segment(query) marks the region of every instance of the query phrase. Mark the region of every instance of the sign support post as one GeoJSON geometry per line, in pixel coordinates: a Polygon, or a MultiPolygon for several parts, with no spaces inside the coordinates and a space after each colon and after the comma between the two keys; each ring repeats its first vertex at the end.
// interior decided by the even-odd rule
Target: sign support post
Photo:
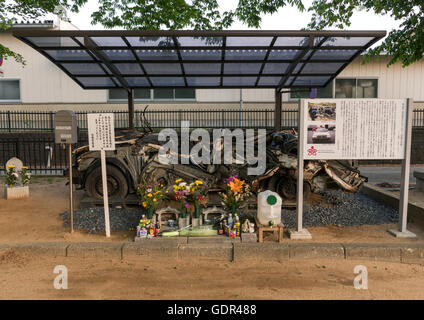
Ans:
{"type": "Polygon", "coordinates": [[[73,175],[72,170],[72,144],[68,144],[69,167],[69,185],[70,199],[70,203],[69,205],[70,209],[71,229],[71,233],[75,232],[74,231],[74,218],[73,199],[73,183],[72,179],[73,175]]]}
{"type": "Polygon", "coordinates": [[[108,193],[107,182],[106,161],[105,151],[103,149],[99,152],[101,152],[101,165],[102,177],[103,193],[104,207],[105,221],[105,225],[106,237],[110,237],[110,225],[109,210],[108,193]]]}
{"type": "Polygon", "coordinates": [[[415,234],[407,230],[407,216],[409,200],[409,188],[410,166],[412,136],[413,107],[413,100],[408,98],[406,106],[407,108],[406,116],[405,137],[404,156],[402,160],[401,179],[400,195],[399,204],[399,215],[398,230],[388,230],[389,233],[397,237],[402,238],[412,238],[417,236],[415,234]]]}
{"type": "MultiPolygon", "coordinates": [[[[303,228],[303,196],[304,180],[304,155],[302,147],[298,147],[298,153],[297,176],[297,194],[296,209],[297,217],[296,230],[289,230],[291,240],[292,239],[311,239],[312,237],[308,230],[303,228]]],[[[302,98],[298,107],[298,146],[303,146],[304,140],[304,122],[305,118],[304,105],[304,101],[302,98]]]]}
{"type": "Polygon", "coordinates": [[[69,211],[70,215],[71,235],[74,231],[74,214],[73,191],[73,180],[72,165],[73,167],[72,158],[72,144],[77,143],[78,139],[77,123],[77,119],[75,113],[69,110],[62,110],[55,113],[54,122],[55,144],[68,145],[69,171],[69,211]]]}

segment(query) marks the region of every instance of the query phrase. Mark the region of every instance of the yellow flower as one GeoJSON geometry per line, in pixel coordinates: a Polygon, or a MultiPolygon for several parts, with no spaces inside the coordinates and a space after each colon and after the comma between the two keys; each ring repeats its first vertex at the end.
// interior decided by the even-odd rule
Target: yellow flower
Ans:
{"type": "Polygon", "coordinates": [[[181,177],[180,179],[178,179],[174,182],[178,183],[182,181],[181,177]]]}
{"type": "Polygon", "coordinates": [[[147,202],[143,201],[145,202],[142,203],[143,207],[147,207],[147,202]]]}
{"type": "Polygon", "coordinates": [[[196,186],[204,184],[203,183],[203,182],[199,180],[196,180],[195,182],[196,186]]]}
{"type": "Polygon", "coordinates": [[[8,165],[8,168],[14,168],[14,165],[8,165]]]}
{"type": "Polygon", "coordinates": [[[151,197],[152,197],[152,194],[150,193],[146,196],[151,197]]]}
{"type": "Polygon", "coordinates": [[[153,202],[157,202],[157,199],[155,198],[154,197],[153,202]]]}
{"type": "Polygon", "coordinates": [[[22,166],[22,169],[28,169],[28,167],[26,166],[22,166]]]}

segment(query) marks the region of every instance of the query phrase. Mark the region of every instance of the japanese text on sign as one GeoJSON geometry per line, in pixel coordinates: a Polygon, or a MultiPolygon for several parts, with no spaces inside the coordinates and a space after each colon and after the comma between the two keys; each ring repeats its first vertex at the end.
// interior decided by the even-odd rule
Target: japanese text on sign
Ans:
{"type": "Polygon", "coordinates": [[[407,109],[406,100],[396,99],[333,99],[329,100],[319,99],[304,100],[303,104],[304,112],[304,141],[303,150],[305,159],[404,159],[405,133],[407,109]]]}
{"type": "Polygon", "coordinates": [[[89,144],[89,148],[91,151],[108,150],[115,150],[114,120],[114,113],[103,113],[101,114],[88,114],[88,128],[89,144]]]}

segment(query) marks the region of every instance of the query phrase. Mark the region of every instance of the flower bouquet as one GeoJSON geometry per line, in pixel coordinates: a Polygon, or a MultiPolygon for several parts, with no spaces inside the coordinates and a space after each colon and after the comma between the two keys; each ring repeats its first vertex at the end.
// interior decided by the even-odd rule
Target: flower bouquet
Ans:
{"type": "Polygon", "coordinates": [[[163,185],[150,179],[143,178],[137,189],[137,192],[140,197],[141,201],[141,205],[146,209],[148,219],[152,219],[154,213],[159,203],[167,197],[165,189],[163,185]]]}
{"type": "Polygon", "coordinates": [[[194,218],[198,219],[200,216],[200,207],[201,205],[205,205],[206,201],[206,197],[207,189],[201,180],[196,180],[196,181],[190,184],[189,187],[189,200],[193,203],[194,207],[194,218]]]}
{"type": "Polygon", "coordinates": [[[8,171],[7,169],[5,184],[10,188],[12,188],[18,183],[19,175],[16,171],[15,166],[13,165],[8,165],[8,171]]]}
{"type": "Polygon", "coordinates": [[[233,175],[235,176],[231,176],[225,180],[224,192],[219,193],[220,198],[223,205],[232,215],[236,214],[237,210],[242,207],[244,202],[252,195],[249,185],[242,180],[237,177],[237,175],[233,175]]]}
{"type": "Polygon", "coordinates": [[[5,191],[5,195],[6,199],[18,199],[25,198],[29,197],[29,189],[28,185],[30,181],[31,177],[31,173],[28,171],[28,167],[22,165],[22,168],[19,172],[14,165],[8,165],[5,182],[6,186],[5,191]]]}
{"type": "Polygon", "coordinates": [[[181,217],[185,219],[186,217],[189,206],[189,202],[188,201],[189,199],[190,189],[189,185],[181,179],[177,179],[174,184],[173,187],[174,195],[174,199],[180,203],[181,207],[180,211],[181,213],[181,217]]]}

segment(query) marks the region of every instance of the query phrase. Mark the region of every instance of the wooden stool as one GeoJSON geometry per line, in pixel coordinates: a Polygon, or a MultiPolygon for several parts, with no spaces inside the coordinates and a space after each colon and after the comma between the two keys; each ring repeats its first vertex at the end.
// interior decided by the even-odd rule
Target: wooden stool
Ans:
{"type": "Polygon", "coordinates": [[[261,243],[263,242],[263,233],[266,232],[273,232],[274,234],[274,238],[276,235],[279,243],[283,242],[283,224],[281,223],[272,227],[268,226],[261,225],[255,216],[255,218],[256,224],[258,228],[258,242],[261,243]]]}

